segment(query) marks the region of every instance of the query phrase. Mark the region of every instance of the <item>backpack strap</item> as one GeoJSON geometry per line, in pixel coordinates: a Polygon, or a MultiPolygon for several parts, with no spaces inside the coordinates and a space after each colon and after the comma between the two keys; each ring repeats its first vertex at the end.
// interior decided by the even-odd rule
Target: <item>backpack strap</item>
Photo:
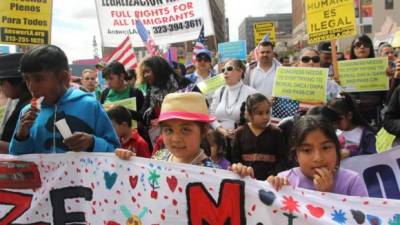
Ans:
{"type": "Polygon", "coordinates": [[[226,87],[224,86],[222,86],[220,94],[219,102],[221,102],[224,91],[226,87]]]}
{"type": "Polygon", "coordinates": [[[105,101],[108,94],[110,90],[110,88],[108,88],[104,89],[101,93],[100,98],[100,103],[103,104],[104,104],[105,101]]]}
{"type": "Polygon", "coordinates": [[[247,66],[245,73],[245,75],[243,79],[244,84],[251,86],[250,81],[251,83],[250,75],[251,77],[251,72],[252,74],[254,67],[255,69],[257,65],[257,61],[254,61],[250,62],[247,66]]]}

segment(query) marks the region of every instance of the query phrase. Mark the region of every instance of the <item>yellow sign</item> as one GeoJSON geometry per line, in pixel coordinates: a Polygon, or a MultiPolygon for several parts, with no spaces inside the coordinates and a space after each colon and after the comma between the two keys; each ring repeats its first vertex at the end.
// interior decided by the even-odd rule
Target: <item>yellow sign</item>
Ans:
{"type": "Polygon", "coordinates": [[[266,34],[269,34],[269,38],[272,43],[275,43],[276,41],[276,35],[274,22],[262,22],[258,23],[255,23],[253,27],[255,43],[255,45],[259,45],[258,44],[263,38],[266,34]]]}
{"type": "MultiPolygon", "coordinates": [[[[128,109],[131,110],[136,111],[137,109],[136,97],[131,97],[133,98],[129,98],[113,102],[109,103],[102,104],[104,105],[103,106],[106,110],[115,105],[118,105],[123,106],[128,109]]],[[[137,128],[137,121],[133,120],[132,121],[132,128],[137,128]]]]}
{"type": "Polygon", "coordinates": [[[305,0],[305,6],[307,18],[308,43],[317,43],[323,41],[335,40],[349,36],[352,36],[356,34],[356,26],[354,4],[354,0],[329,0],[331,1],[323,0],[305,0]]]}
{"type": "Polygon", "coordinates": [[[52,0],[37,0],[33,1],[9,0],[0,0],[0,43],[6,44],[25,45],[31,45],[50,44],[51,40],[52,0]]]}
{"type": "Polygon", "coordinates": [[[277,70],[272,95],[275,97],[283,97],[305,102],[317,102],[321,103],[326,101],[327,80],[328,72],[328,68],[316,68],[294,67],[279,67],[277,70]]]}
{"type": "Polygon", "coordinates": [[[204,95],[211,93],[218,89],[220,87],[224,85],[225,83],[224,75],[223,74],[219,74],[211,78],[205,80],[197,84],[197,86],[204,95]]]}
{"type": "Polygon", "coordinates": [[[386,75],[386,69],[388,66],[388,57],[383,57],[381,58],[373,58],[343,61],[339,61],[339,67],[340,83],[345,92],[353,92],[376,91],[381,91],[388,90],[389,86],[389,81],[386,75]]]}
{"type": "Polygon", "coordinates": [[[397,31],[394,36],[394,38],[391,45],[396,48],[400,47],[400,31],[397,31]]]}

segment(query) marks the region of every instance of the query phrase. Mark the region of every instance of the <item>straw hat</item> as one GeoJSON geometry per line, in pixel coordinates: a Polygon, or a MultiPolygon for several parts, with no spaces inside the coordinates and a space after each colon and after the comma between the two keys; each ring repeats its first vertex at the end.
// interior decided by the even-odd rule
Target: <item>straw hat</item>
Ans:
{"type": "Polygon", "coordinates": [[[207,106],[206,101],[203,95],[199,93],[195,92],[187,92],[185,93],[172,93],[167,95],[164,99],[162,104],[159,118],[159,122],[160,122],[172,119],[179,119],[183,120],[204,122],[209,123],[215,120],[215,117],[209,115],[207,106]]]}

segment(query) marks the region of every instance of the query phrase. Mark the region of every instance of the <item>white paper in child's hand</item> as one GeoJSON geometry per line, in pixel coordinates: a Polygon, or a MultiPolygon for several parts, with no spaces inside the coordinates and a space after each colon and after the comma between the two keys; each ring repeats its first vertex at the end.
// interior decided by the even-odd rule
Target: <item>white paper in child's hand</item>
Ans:
{"type": "Polygon", "coordinates": [[[72,136],[72,133],[65,119],[60,119],[62,120],[57,121],[55,124],[61,134],[64,139],[68,138],[68,137],[72,136]]]}
{"type": "Polygon", "coordinates": [[[37,105],[36,106],[38,110],[41,110],[41,104],[44,99],[44,98],[42,95],[41,97],[37,99],[37,105]]]}

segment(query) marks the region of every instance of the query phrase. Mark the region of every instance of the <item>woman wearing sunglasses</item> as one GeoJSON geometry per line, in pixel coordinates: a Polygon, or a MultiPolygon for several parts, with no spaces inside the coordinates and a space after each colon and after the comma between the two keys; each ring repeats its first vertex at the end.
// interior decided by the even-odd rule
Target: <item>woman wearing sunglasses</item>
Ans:
{"type": "MultiPolygon", "coordinates": [[[[298,67],[321,67],[320,64],[320,59],[319,52],[313,48],[309,47],[302,49],[300,53],[300,58],[299,62],[298,67]]],[[[332,79],[328,78],[327,89],[327,100],[329,100],[335,97],[339,96],[341,89],[339,85],[334,81],[332,79]]]]}
{"type": "Polygon", "coordinates": [[[239,124],[242,103],[246,100],[249,95],[257,92],[255,89],[242,83],[243,74],[246,68],[240,60],[232,60],[227,61],[222,69],[225,81],[225,85],[216,90],[213,96],[212,103],[210,107],[210,114],[216,117],[216,120],[212,123],[212,127],[222,134],[228,140],[227,159],[231,161],[230,152],[230,142],[232,141],[236,131],[236,124],[239,124]]]}
{"type": "MultiPolygon", "coordinates": [[[[376,131],[379,127],[380,117],[378,112],[382,109],[384,100],[385,100],[386,91],[374,91],[372,92],[365,92],[349,93],[352,98],[359,104],[358,106],[361,113],[367,121],[376,131]]],[[[375,54],[372,41],[367,35],[363,34],[358,36],[352,41],[350,53],[350,59],[357,59],[374,58],[375,54]]]]}

